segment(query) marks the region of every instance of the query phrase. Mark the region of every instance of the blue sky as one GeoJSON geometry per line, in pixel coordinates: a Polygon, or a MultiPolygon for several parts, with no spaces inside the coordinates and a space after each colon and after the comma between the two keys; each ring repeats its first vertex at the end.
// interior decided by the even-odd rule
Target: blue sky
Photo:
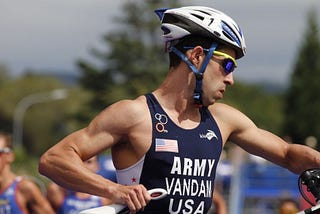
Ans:
{"type": "MultiPolygon", "coordinates": [[[[101,40],[102,35],[115,28],[112,18],[121,15],[120,5],[126,1],[104,0],[30,0],[26,1],[16,0],[0,0],[0,63],[5,64],[14,75],[19,75],[26,69],[67,71],[74,74],[76,69],[74,63],[78,58],[90,58],[89,50],[93,47],[105,48],[101,40]]],[[[244,58],[239,60],[239,66],[234,74],[236,78],[247,82],[270,81],[279,84],[286,84],[290,75],[292,65],[299,47],[302,41],[306,24],[306,16],[309,9],[315,7],[318,17],[318,24],[320,30],[320,0],[222,0],[218,1],[212,0],[190,0],[181,2],[186,5],[200,5],[213,7],[226,13],[236,20],[244,32],[246,39],[248,53],[244,58]]]]}

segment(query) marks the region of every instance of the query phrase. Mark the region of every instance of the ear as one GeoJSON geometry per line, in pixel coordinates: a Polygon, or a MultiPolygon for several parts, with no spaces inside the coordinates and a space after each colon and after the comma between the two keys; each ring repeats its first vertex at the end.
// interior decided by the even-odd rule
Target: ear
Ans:
{"type": "Polygon", "coordinates": [[[196,66],[198,67],[202,62],[205,56],[203,49],[201,46],[198,46],[194,47],[191,51],[190,56],[189,58],[192,63],[196,66]]]}

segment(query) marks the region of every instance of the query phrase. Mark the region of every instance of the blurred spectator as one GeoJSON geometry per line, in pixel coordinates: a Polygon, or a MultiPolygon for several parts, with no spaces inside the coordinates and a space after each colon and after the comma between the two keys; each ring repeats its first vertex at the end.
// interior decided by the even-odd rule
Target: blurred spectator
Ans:
{"type": "Polygon", "coordinates": [[[99,163],[99,169],[97,173],[110,180],[114,182],[116,182],[117,181],[116,176],[116,171],[112,161],[111,153],[107,154],[99,155],[98,161],[99,163]]]}
{"type": "Polygon", "coordinates": [[[231,179],[232,176],[234,172],[234,170],[233,166],[231,162],[227,157],[227,152],[224,150],[223,150],[220,157],[220,161],[219,161],[217,166],[215,182],[216,182],[215,187],[220,193],[224,194],[228,193],[230,189],[231,179]]]}
{"type": "Polygon", "coordinates": [[[280,201],[279,210],[279,214],[296,214],[299,210],[299,206],[297,201],[291,198],[285,198],[280,201]]]}
{"type": "Polygon", "coordinates": [[[213,196],[212,205],[210,209],[207,214],[227,214],[227,204],[222,194],[219,193],[215,188],[213,196]]]}
{"type": "MultiPolygon", "coordinates": [[[[70,191],[61,187],[56,184],[52,182],[48,185],[47,190],[47,195],[48,199],[55,211],[59,214],[72,214],[79,213],[79,211],[86,209],[102,206],[111,203],[108,199],[92,195],[86,193],[70,191]]],[[[97,173],[99,169],[99,165],[97,156],[95,156],[85,162],[87,168],[97,173]]]]}
{"type": "Polygon", "coordinates": [[[26,177],[16,175],[11,169],[11,164],[13,163],[15,156],[13,152],[12,143],[12,139],[11,135],[1,132],[0,133],[0,198],[0,213],[3,214],[44,214],[55,214],[49,203],[44,196],[37,185],[26,177]]]}

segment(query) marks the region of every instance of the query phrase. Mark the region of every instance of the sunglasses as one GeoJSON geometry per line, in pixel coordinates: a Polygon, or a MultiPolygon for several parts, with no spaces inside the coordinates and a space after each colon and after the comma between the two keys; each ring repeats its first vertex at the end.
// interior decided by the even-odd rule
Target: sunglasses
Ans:
{"type": "Polygon", "coordinates": [[[5,148],[0,148],[0,154],[3,153],[10,153],[11,151],[11,149],[7,147],[3,147],[5,148]]]}
{"type": "MultiPolygon", "coordinates": [[[[221,66],[222,66],[224,70],[227,75],[232,72],[234,71],[234,70],[237,66],[236,60],[234,58],[227,54],[219,51],[214,51],[213,54],[213,56],[221,56],[225,58],[223,59],[221,59],[221,66]]],[[[195,47],[193,47],[183,47],[186,49],[191,49],[195,47]]],[[[207,52],[210,50],[208,49],[202,49],[207,52]]]]}
{"type": "Polygon", "coordinates": [[[225,59],[221,59],[221,65],[223,68],[226,74],[228,74],[234,71],[234,70],[237,66],[237,64],[234,58],[229,55],[219,51],[214,51],[213,54],[213,56],[223,56],[224,58],[225,59]]]}

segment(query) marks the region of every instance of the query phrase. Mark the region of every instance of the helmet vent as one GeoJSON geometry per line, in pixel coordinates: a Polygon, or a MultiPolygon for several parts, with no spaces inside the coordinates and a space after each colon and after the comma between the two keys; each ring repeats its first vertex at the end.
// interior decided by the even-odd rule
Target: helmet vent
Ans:
{"type": "Polygon", "coordinates": [[[201,20],[202,22],[204,19],[204,17],[197,14],[190,14],[201,20]]]}
{"type": "Polygon", "coordinates": [[[167,28],[163,26],[161,28],[162,32],[163,30],[164,35],[171,33],[169,32],[171,31],[167,28]]]}
{"type": "Polygon", "coordinates": [[[232,29],[232,28],[229,27],[228,24],[222,21],[222,22],[223,34],[227,37],[232,41],[236,42],[240,47],[241,43],[232,29]]]}
{"type": "Polygon", "coordinates": [[[218,32],[216,31],[215,31],[214,30],[214,34],[219,37],[222,35],[218,32]]]}
{"type": "Polygon", "coordinates": [[[201,10],[194,10],[199,12],[202,13],[203,13],[210,16],[211,14],[205,11],[201,10]]]}
{"type": "Polygon", "coordinates": [[[228,34],[224,31],[223,32],[223,33],[226,37],[232,41],[233,41],[233,38],[228,34]]]}

